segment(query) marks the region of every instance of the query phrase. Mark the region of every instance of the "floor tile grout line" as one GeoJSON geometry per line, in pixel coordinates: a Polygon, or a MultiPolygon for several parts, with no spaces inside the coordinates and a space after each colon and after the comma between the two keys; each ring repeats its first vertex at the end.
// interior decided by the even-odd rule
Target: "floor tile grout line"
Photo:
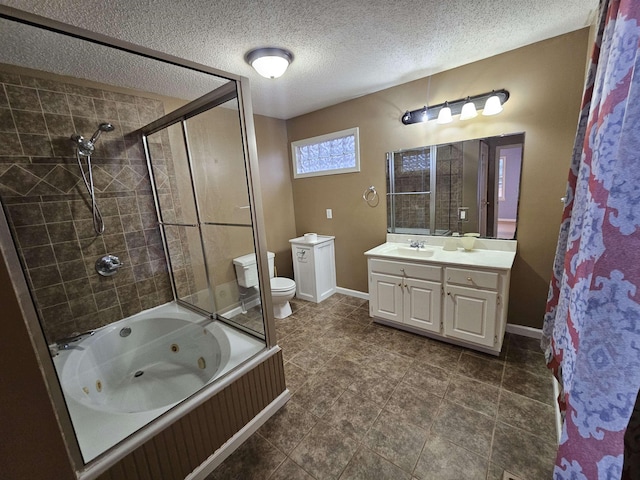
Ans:
{"type": "Polygon", "coordinates": [[[489,455],[487,467],[487,479],[489,474],[491,466],[493,455],[493,450],[496,430],[498,421],[498,417],[501,399],[502,399],[502,388],[500,386],[498,394],[498,399],[496,411],[496,416],[495,416],[490,445],[489,455]]]}

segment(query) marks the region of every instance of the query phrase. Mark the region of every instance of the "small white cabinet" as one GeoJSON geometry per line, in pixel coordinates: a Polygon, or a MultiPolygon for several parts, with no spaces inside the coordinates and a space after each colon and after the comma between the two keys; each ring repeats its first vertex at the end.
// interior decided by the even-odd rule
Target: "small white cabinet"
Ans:
{"type": "Polygon", "coordinates": [[[289,240],[292,246],[292,256],[294,271],[294,278],[296,285],[296,296],[307,301],[318,303],[332,295],[336,290],[335,252],[334,241],[335,237],[318,235],[316,240],[310,241],[303,236],[289,240]]]}
{"type": "Polygon", "coordinates": [[[422,259],[408,257],[398,258],[389,253],[400,251],[387,245],[366,252],[368,261],[370,315],[379,322],[497,355],[501,350],[506,325],[510,270],[515,254],[515,244],[512,252],[498,252],[494,254],[483,252],[468,253],[462,252],[446,252],[435,248],[432,256],[422,259]],[[462,263],[465,259],[469,260],[469,266],[462,263]]]}

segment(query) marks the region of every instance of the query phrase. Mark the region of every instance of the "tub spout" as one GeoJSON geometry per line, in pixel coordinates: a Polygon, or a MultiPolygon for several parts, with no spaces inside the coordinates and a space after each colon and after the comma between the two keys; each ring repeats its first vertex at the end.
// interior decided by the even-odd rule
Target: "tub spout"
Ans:
{"type": "MultiPolygon", "coordinates": [[[[72,336],[61,339],[54,344],[56,355],[59,350],[65,350],[70,348],[73,346],[70,344],[77,342],[94,334],[96,330],[91,330],[81,333],[74,333],[72,336]]],[[[50,348],[51,351],[51,345],[50,348]]]]}

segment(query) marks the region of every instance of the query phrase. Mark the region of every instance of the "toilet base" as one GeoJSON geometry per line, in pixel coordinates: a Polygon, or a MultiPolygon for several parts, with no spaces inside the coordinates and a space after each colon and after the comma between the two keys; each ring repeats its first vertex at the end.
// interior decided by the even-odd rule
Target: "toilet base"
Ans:
{"type": "Polygon", "coordinates": [[[292,310],[289,302],[288,300],[285,304],[275,305],[276,304],[273,305],[274,317],[277,319],[282,319],[286,318],[292,314],[292,310]]]}

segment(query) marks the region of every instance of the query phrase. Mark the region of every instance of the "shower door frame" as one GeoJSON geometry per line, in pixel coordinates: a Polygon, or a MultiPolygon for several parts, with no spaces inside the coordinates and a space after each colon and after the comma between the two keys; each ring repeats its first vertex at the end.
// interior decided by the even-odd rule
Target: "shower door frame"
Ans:
{"type": "MultiPolygon", "coordinates": [[[[252,203],[251,213],[258,264],[261,274],[259,278],[262,295],[266,347],[269,349],[277,345],[275,327],[271,305],[271,296],[265,294],[270,287],[269,281],[264,281],[262,272],[268,272],[267,253],[262,204],[254,200],[260,197],[260,187],[258,179],[258,158],[249,82],[248,78],[216,69],[211,67],[98,33],[4,5],[0,5],[0,18],[29,25],[121,51],[222,78],[235,83],[238,102],[249,198],[252,203]]],[[[154,434],[149,424],[94,459],[85,463],[80,450],[71,419],[35,307],[3,209],[0,208],[0,249],[4,257],[13,290],[20,304],[22,318],[33,347],[34,356],[42,373],[43,383],[47,389],[71,467],[79,478],[95,478],[124,457],[129,450],[142,444],[154,434]]],[[[206,401],[208,388],[191,396],[193,408],[206,401]]],[[[171,410],[151,423],[164,419],[162,428],[176,420],[179,412],[172,415],[171,410]]],[[[208,95],[187,104],[194,106],[208,95]]]]}

